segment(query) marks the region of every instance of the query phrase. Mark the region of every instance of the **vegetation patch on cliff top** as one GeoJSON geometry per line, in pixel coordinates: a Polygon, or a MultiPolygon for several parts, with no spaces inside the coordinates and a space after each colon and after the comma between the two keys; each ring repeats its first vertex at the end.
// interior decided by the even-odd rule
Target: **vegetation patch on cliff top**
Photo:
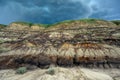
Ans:
{"type": "Polygon", "coordinates": [[[6,27],[8,25],[0,24],[0,30],[6,27]]]}
{"type": "Polygon", "coordinates": [[[24,22],[18,21],[19,22],[14,22],[12,23],[23,25],[31,26],[33,23],[28,22],[24,22]]]}
{"type": "Polygon", "coordinates": [[[53,25],[57,25],[66,23],[70,23],[78,21],[89,23],[95,23],[97,21],[105,21],[107,20],[98,19],[94,19],[90,18],[92,19],[86,19],[74,20],[67,20],[53,24],[53,25]]]}
{"type": "MultiPolygon", "coordinates": [[[[67,20],[60,22],[59,22],[52,24],[40,24],[36,23],[24,22],[12,22],[14,23],[24,25],[26,25],[30,27],[33,26],[37,26],[46,28],[51,27],[58,25],[62,25],[60,24],[64,25],[65,24],[66,25],[76,22],[78,23],[81,22],[89,24],[96,24],[100,21],[102,22],[100,23],[105,22],[110,22],[105,20],[100,19],[96,19],[88,18],[90,19],[86,19],[74,20],[67,20]]],[[[117,25],[120,25],[120,20],[115,20],[117,21],[110,21],[117,25]]]]}
{"type": "Polygon", "coordinates": [[[120,25],[120,20],[113,20],[115,21],[110,21],[117,25],[120,25]]]}

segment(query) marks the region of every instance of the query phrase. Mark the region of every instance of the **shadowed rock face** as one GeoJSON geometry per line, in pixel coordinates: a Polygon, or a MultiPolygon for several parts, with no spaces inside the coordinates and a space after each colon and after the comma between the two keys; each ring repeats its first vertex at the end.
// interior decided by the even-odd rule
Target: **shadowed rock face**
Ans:
{"type": "Polygon", "coordinates": [[[120,68],[120,34],[120,28],[115,26],[116,27],[110,27],[104,23],[104,26],[101,27],[102,24],[99,24],[93,27],[87,25],[87,27],[77,26],[75,26],[79,24],[78,22],[74,25],[70,23],[73,27],[69,26],[71,25],[60,24],[56,27],[52,27],[44,30],[45,31],[39,31],[21,30],[11,30],[7,29],[0,32],[1,36],[0,37],[5,41],[1,43],[0,44],[0,48],[4,48],[9,50],[1,51],[0,56],[0,69],[15,68],[22,66],[29,65],[34,65],[38,67],[45,68],[50,67],[48,66],[52,64],[60,66],[71,66],[80,65],[86,67],[105,67],[103,68],[110,67],[115,67],[120,68]],[[66,26],[65,29],[61,27],[66,26]]]}

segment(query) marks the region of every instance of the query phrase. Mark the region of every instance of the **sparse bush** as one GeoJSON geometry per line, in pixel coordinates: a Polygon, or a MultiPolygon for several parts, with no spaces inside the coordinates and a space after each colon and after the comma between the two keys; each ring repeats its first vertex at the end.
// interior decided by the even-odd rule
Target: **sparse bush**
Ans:
{"type": "Polygon", "coordinates": [[[97,19],[83,19],[79,20],[87,23],[93,23],[97,21],[97,19]]]}
{"type": "Polygon", "coordinates": [[[7,25],[0,24],[0,30],[6,27],[7,25]]]}
{"type": "Polygon", "coordinates": [[[120,25],[120,20],[111,21],[115,24],[118,25],[120,25]]]}
{"type": "Polygon", "coordinates": [[[6,52],[10,50],[10,49],[2,47],[0,47],[0,53],[6,52]]]}
{"type": "Polygon", "coordinates": [[[21,67],[17,69],[16,72],[18,74],[23,74],[27,72],[27,68],[25,67],[21,67]]]}
{"type": "Polygon", "coordinates": [[[55,74],[55,70],[53,68],[49,68],[48,71],[46,71],[47,74],[54,75],[55,74]]]}
{"type": "Polygon", "coordinates": [[[0,43],[6,42],[4,40],[0,40],[0,43]]]}

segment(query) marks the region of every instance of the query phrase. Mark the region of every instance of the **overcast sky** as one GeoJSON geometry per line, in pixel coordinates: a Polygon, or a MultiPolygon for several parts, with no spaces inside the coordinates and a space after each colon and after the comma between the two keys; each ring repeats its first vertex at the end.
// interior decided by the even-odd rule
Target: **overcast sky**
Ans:
{"type": "Polygon", "coordinates": [[[107,20],[116,20],[120,19],[120,0],[0,0],[0,24],[8,24],[15,21],[24,21],[36,23],[42,23],[49,24],[65,20],[75,20],[83,18],[99,18],[107,20]]]}

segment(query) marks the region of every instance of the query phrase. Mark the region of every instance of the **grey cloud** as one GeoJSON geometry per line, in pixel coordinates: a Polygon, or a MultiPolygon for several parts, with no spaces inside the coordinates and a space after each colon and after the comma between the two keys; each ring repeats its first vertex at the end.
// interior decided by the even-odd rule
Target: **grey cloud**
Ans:
{"type": "Polygon", "coordinates": [[[27,11],[25,14],[27,15],[24,15],[24,17],[26,20],[30,19],[33,23],[34,21],[37,22],[35,21],[36,19],[38,23],[39,21],[43,23],[52,23],[65,20],[74,19],[75,19],[79,16],[82,18],[86,16],[86,14],[90,13],[89,12],[89,9],[81,3],[79,3],[68,1],[67,0],[63,2],[60,3],[59,1],[59,4],[54,2],[55,3],[48,4],[51,2],[47,1],[45,2],[45,0],[44,1],[44,2],[40,2],[45,4],[47,4],[43,6],[43,5],[41,6],[41,5],[37,7],[41,7],[40,8],[36,9],[36,7],[34,10],[30,11],[30,13],[29,15],[27,11]],[[45,8],[45,7],[49,10],[47,11],[45,8]],[[43,8],[45,9],[39,9],[42,8],[43,8]],[[30,17],[31,16],[33,17],[30,17]]]}
{"type": "Polygon", "coordinates": [[[38,23],[45,23],[49,24],[54,23],[60,21],[66,20],[70,20],[84,18],[96,18],[111,19],[120,17],[120,14],[119,16],[118,13],[120,13],[119,9],[119,1],[117,0],[83,0],[0,0],[0,9],[2,10],[0,14],[0,23],[4,23],[7,24],[14,21],[24,21],[38,23]],[[116,16],[109,16],[115,14],[117,14],[118,15],[116,16]]]}

